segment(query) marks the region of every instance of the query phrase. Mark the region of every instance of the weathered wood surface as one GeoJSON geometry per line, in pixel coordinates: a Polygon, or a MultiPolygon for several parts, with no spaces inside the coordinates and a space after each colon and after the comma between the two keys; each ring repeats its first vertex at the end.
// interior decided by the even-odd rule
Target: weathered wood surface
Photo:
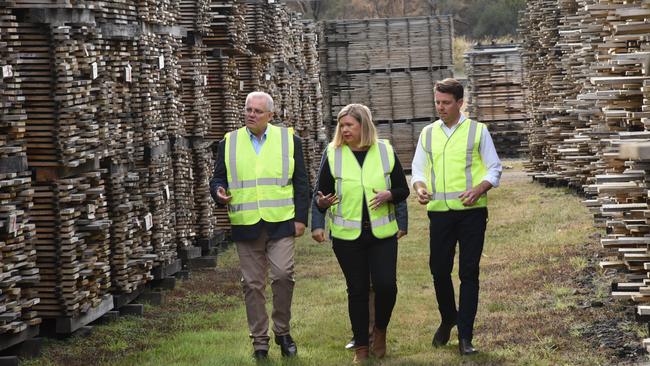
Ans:
{"type": "Polygon", "coordinates": [[[528,139],[527,135],[528,115],[525,103],[524,70],[518,45],[505,44],[503,45],[476,45],[464,54],[468,84],[465,97],[469,117],[486,124],[493,140],[498,153],[500,157],[508,157],[521,156],[527,153],[528,139]]]}
{"type": "Polygon", "coordinates": [[[433,122],[436,114],[432,89],[436,81],[452,76],[452,55],[451,40],[453,29],[450,16],[384,19],[332,21],[326,23],[322,31],[324,40],[320,55],[327,58],[321,61],[321,72],[327,76],[327,83],[323,86],[325,94],[324,110],[326,125],[331,134],[337,123],[336,117],[341,108],[350,103],[362,103],[369,107],[373,115],[373,119],[381,130],[381,137],[391,140],[403,164],[408,170],[419,134],[419,124],[433,122]]]}
{"type": "MultiPolygon", "coordinates": [[[[648,27],[645,20],[650,4],[640,1],[627,2],[582,0],[574,2],[561,2],[541,1],[528,2],[527,13],[522,22],[532,113],[530,141],[531,157],[529,168],[536,179],[552,182],[563,182],[583,191],[586,196],[585,203],[594,217],[595,226],[607,230],[602,239],[602,267],[621,270],[620,278],[613,285],[612,297],[644,304],[650,300],[647,278],[650,271],[650,255],[647,249],[647,237],[650,233],[648,200],[650,160],[642,147],[649,143],[648,119],[650,48],[647,37],[648,27]],[[547,27],[536,27],[540,22],[547,27]]],[[[645,306],[638,308],[640,314],[646,311],[645,306]]],[[[643,343],[647,346],[650,342],[647,338],[643,343]]]]}

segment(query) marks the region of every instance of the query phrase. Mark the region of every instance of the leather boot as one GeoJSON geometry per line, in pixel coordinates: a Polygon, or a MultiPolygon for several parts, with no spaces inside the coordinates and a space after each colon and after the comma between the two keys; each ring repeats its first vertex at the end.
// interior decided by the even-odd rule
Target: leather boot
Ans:
{"type": "Polygon", "coordinates": [[[369,347],[367,346],[358,346],[354,348],[355,352],[355,356],[354,354],[353,364],[359,364],[364,362],[368,360],[369,358],[369,347]]]}
{"type": "Polygon", "coordinates": [[[374,335],[372,344],[371,349],[372,353],[378,358],[384,357],[386,350],[386,337],[387,329],[381,330],[376,327],[373,330],[373,335],[374,335]]]}

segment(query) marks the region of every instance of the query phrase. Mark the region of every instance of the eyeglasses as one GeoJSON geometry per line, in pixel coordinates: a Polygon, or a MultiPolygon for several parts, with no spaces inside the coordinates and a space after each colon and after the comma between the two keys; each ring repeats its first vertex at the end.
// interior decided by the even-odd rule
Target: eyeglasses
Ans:
{"type": "Polygon", "coordinates": [[[246,107],[244,110],[246,114],[254,113],[255,115],[259,116],[265,113],[267,113],[267,111],[259,110],[261,109],[254,109],[250,107],[246,107]]]}

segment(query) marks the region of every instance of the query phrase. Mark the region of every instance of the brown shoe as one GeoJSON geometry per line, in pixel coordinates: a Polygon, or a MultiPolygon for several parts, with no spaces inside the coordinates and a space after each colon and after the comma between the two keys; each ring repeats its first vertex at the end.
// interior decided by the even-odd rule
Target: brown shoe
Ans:
{"type": "Polygon", "coordinates": [[[355,352],[355,355],[353,360],[353,364],[357,364],[362,363],[368,360],[369,358],[369,347],[367,346],[359,346],[354,348],[355,352]]]}
{"type": "Polygon", "coordinates": [[[384,357],[386,350],[386,337],[387,329],[381,330],[375,327],[373,330],[373,342],[371,348],[372,353],[378,358],[384,357]]]}

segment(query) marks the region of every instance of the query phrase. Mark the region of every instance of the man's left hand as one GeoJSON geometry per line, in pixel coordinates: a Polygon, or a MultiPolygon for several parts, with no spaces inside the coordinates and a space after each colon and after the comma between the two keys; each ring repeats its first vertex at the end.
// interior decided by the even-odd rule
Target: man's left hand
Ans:
{"type": "Polygon", "coordinates": [[[470,190],[464,192],[459,195],[459,199],[462,201],[464,206],[470,206],[474,205],[483,194],[489,190],[493,186],[487,181],[482,181],[480,184],[470,190]]]}
{"type": "Polygon", "coordinates": [[[474,205],[481,195],[480,188],[476,187],[472,189],[464,192],[459,195],[459,199],[462,201],[464,206],[470,206],[474,205]]]}
{"type": "Polygon", "coordinates": [[[295,221],[294,223],[295,227],[295,232],[294,236],[296,237],[300,237],[304,234],[305,228],[305,224],[300,222],[295,221]]]}

